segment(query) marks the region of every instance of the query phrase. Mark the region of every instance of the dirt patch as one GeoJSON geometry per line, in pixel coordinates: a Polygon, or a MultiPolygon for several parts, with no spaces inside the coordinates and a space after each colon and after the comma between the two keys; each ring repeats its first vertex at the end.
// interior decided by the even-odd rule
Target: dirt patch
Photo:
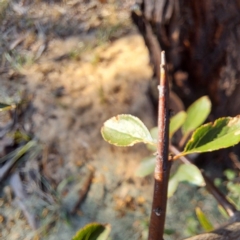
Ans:
{"type": "MultiPolygon", "coordinates": [[[[28,89],[34,96],[32,102],[34,106],[35,110],[32,117],[34,125],[33,130],[35,134],[41,141],[48,145],[54,145],[63,158],[67,166],[74,169],[77,162],[85,163],[85,156],[89,156],[88,159],[94,159],[93,154],[99,155],[99,150],[105,144],[100,135],[100,129],[104,121],[113,116],[122,113],[128,113],[133,114],[139,117],[149,126],[153,125],[151,105],[146,94],[148,84],[148,80],[151,74],[151,70],[148,66],[148,59],[146,50],[140,37],[132,35],[116,41],[108,46],[94,50],[89,57],[90,61],[72,61],[68,59],[61,62],[43,58],[42,62],[31,67],[26,74],[26,84],[28,89]],[[97,54],[101,60],[97,63],[91,63],[91,57],[97,54]]],[[[75,48],[74,43],[78,44],[80,39],[72,39],[56,44],[57,49],[64,49],[65,44],[68,45],[68,41],[73,44],[72,48],[75,48]]]]}
{"type": "MultiPolygon", "coordinates": [[[[134,176],[134,170],[142,158],[148,154],[147,150],[141,146],[137,146],[131,149],[121,149],[110,146],[101,139],[100,129],[104,121],[113,116],[122,113],[128,113],[140,117],[148,127],[153,127],[153,110],[147,94],[148,82],[151,75],[151,70],[148,64],[148,53],[140,36],[133,34],[110,43],[105,44],[88,51],[82,52],[80,58],[70,55],[77,49],[86,43],[79,37],[71,37],[64,40],[54,39],[48,44],[48,50],[37,63],[21,70],[22,77],[11,82],[7,78],[4,82],[11,89],[18,88],[31,97],[31,109],[28,117],[24,123],[44,147],[45,154],[40,161],[43,167],[43,176],[56,188],[65,180],[74,175],[74,181],[70,183],[73,190],[78,185],[82,185],[89,169],[86,167],[90,165],[95,168],[95,175],[85,202],[81,207],[81,218],[75,221],[74,230],[90,221],[108,222],[112,224],[113,239],[129,239],[134,233],[138,239],[142,233],[133,229],[139,227],[139,219],[148,218],[146,200],[142,192],[144,188],[140,182],[134,176]]],[[[43,239],[68,239],[75,231],[64,228],[60,230],[58,222],[54,229],[58,232],[43,239]]],[[[61,208],[71,210],[77,198],[77,190],[71,196],[58,206],[60,212],[61,208]]],[[[9,235],[10,239],[21,239],[20,234],[16,237],[9,235]]],[[[27,229],[22,228],[22,236],[27,235],[27,229]]]]}

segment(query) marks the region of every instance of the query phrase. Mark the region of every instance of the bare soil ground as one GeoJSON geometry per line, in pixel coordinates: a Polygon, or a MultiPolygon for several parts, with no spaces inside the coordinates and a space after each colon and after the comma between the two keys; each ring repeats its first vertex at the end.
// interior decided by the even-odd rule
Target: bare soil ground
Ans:
{"type": "MultiPolygon", "coordinates": [[[[0,213],[0,238],[10,240],[19,239],[70,239],[79,227],[94,221],[111,224],[112,230],[111,238],[115,240],[138,239],[146,239],[147,223],[149,216],[152,193],[151,178],[141,179],[134,176],[134,172],[140,160],[150,153],[142,144],[129,149],[115,148],[104,142],[101,137],[100,130],[104,121],[117,114],[126,113],[136,115],[150,128],[154,126],[154,111],[147,92],[152,71],[149,65],[148,53],[143,41],[131,23],[129,13],[130,1],[110,1],[106,4],[102,4],[98,1],[1,1],[1,42],[0,49],[2,58],[0,69],[1,73],[0,101],[8,103],[26,102],[25,107],[18,118],[18,129],[36,141],[41,149],[40,154],[33,156],[18,164],[1,184],[0,213]],[[27,221],[14,191],[14,172],[18,173],[25,193],[24,204],[30,217],[27,221]],[[86,199],[77,206],[82,190],[89,181],[91,182],[86,199]]],[[[175,239],[189,235],[192,231],[182,230],[186,219],[190,222],[194,232],[198,224],[192,213],[197,202],[191,202],[194,194],[192,188],[185,187],[185,193],[179,197],[191,207],[185,217],[178,215],[177,198],[173,197],[170,204],[167,228],[173,230],[174,235],[165,239],[175,239]],[[173,226],[172,221],[181,222],[173,226]]],[[[7,148],[17,146],[11,134],[4,134],[0,143],[0,156],[6,154],[7,148]]],[[[211,202],[211,197],[207,197],[205,191],[201,190],[199,196],[193,201],[200,201],[203,207],[217,209],[211,202]]],[[[2,132],[11,119],[5,112],[1,116],[2,132]]]]}

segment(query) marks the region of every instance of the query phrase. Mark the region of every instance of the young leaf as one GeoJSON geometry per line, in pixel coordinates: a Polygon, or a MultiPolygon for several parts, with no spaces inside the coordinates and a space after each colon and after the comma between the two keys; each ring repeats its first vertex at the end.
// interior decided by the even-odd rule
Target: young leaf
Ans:
{"type": "Polygon", "coordinates": [[[235,145],[240,142],[240,115],[233,118],[229,117],[217,119],[214,123],[209,123],[202,126],[197,129],[193,134],[191,138],[187,144],[184,150],[180,155],[182,156],[187,154],[194,153],[199,152],[197,153],[209,152],[228,147],[235,145]]]}
{"type": "Polygon", "coordinates": [[[221,214],[225,219],[229,219],[229,216],[225,209],[220,205],[218,205],[218,209],[221,214]]]}
{"type": "Polygon", "coordinates": [[[150,132],[151,135],[153,139],[157,140],[158,136],[158,127],[155,127],[151,129],[150,132]]]}
{"type": "Polygon", "coordinates": [[[108,237],[110,233],[110,225],[104,225],[97,223],[92,223],[88,224],[79,230],[76,234],[72,239],[73,240],[107,240],[108,237]]]}
{"type": "Polygon", "coordinates": [[[168,189],[168,197],[171,197],[177,189],[178,184],[181,182],[186,182],[199,186],[204,186],[205,184],[205,182],[202,176],[201,172],[195,165],[191,164],[184,164],[180,166],[176,172],[170,179],[168,189]]]}
{"type": "MultiPolygon", "coordinates": [[[[153,140],[156,141],[157,141],[158,135],[158,127],[153,127],[155,128],[150,129],[150,133],[152,137],[153,140]]],[[[151,144],[147,144],[147,148],[151,151],[156,152],[157,150],[157,145],[155,144],[156,145],[151,144]]]]}
{"type": "Polygon", "coordinates": [[[164,234],[169,235],[171,235],[175,233],[175,230],[173,229],[168,229],[170,228],[166,229],[166,227],[164,230],[164,234]]]}
{"type": "Polygon", "coordinates": [[[156,143],[152,138],[151,134],[141,120],[131,115],[127,115],[123,114],[124,115],[119,115],[107,120],[101,130],[102,135],[105,141],[109,142],[111,144],[118,146],[131,146],[137,143],[141,142],[146,143],[153,144],[155,145],[156,143]]]}
{"type": "Polygon", "coordinates": [[[205,121],[211,110],[211,102],[207,96],[205,96],[200,98],[191,105],[187,110],[187,115],[186,120],[183,125],[182,127],[183,135],[187,135],[198,127],[205,121]]]}
{"type": "Polygon", "coordinates": [[[142,160],[142,161],[139,165],[135,173],[136,176],[140,177],[144,177],[150,174],[154,171],[155,166],[156,158],[155,156],[150,156],[152,157],[148,157],[142,160]]]}
{"type": "Polygon", "coordinates": [[[203,229],[208,232],[214,230],[214,227],[213,226],[207,217],[198,206],[195,210],[196,212],[197,217],[203,229]]]}
{"type": "Polygon", "coordinates": [[[177,177],[180,182],[186,182],[199,186],[205,186],[205,182],[202,176],[201,172],[195,165],[191,164],[182,164],[179,168],[177,172],[177,177]]]}
{"type": "Polygon", "coordinates": [[[0,113],[2,111],[6,111],[11,109],[15,107],[15,105],[9,105],[4,103],[0,103],[0,113]]]}
{"type": "Polygon", "coordinates": [[[224,174],[229,181],[232,181],[237,177],[236,174],[237,176],[236,172],[232,171],[234,170],[228,169],[224,171],[224,174]]]}
{"type": "Polygon", "coordinates": [[[170,119],[169,133],[170,137],[171,138],[176,131],[182,126],[186,119],[187,115],[185,111],[181,111],[179,112],[174,116],[170,119]]]}
{"type": "Polygon", "coordinates": [[[173,176],[169,181],[168,186],[168,193],[167,197],[169,198],[173,196],[177,189],[179,182],[179,180],[173,176]]]}

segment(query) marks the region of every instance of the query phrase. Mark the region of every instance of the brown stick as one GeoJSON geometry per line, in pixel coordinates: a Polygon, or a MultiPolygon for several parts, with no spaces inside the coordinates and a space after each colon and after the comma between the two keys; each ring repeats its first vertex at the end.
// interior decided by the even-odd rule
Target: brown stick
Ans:
{"type": "Polygon", "coordinates": [[[152,208],[151,216],[150,220],[149,233],[148,240],[163,240],[164,226],[166,213],[167,197],[168,181],[169,179],[170,161],[168,161],[169,132],[169,111],[168,107],[169,89],[167,76],[166,71],[166,65],[165,54],[163,51],[161,54],[160,77],[160,85],[158,86],[159,92],[159,102],[158,125],[158,154],[156,159],[156,163],[154,175],[155,179],[154,188],[152,208]]]}

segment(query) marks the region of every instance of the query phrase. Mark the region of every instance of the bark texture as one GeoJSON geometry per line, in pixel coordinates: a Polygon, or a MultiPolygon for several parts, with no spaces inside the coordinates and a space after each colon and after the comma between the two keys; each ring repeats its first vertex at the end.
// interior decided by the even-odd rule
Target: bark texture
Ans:
{"type": "Polygon", "coordinates": [[[160,51],[165,49],[170,71],[170,75],[172,82],[172,89],[187,103],[192,101],[205,94],[209,95],[214,105],[214,116],[219,117],[225,115],[233,116],[239,114],[240,110],[240,54],[240,0],[206,0],[202,1],[180,0],[144,0],[140,3],[138,11],[133,11],[132,18],[144,38],[150,53],[151,58],[151,62],[157,75],[159,68],[160,51]]]}

